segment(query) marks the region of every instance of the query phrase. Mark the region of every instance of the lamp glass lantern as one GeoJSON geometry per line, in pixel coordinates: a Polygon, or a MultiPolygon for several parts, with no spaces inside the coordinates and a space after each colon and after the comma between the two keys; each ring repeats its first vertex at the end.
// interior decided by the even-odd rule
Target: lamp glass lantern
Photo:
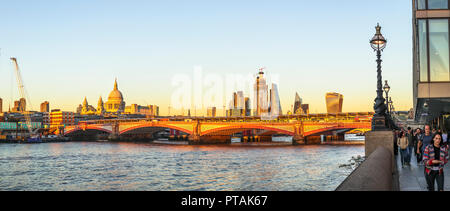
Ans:
{"type": "Polygon", "coordinates": [[[376,51],[384,51],[382,50],[386,47],[387,41],[381,33],[381,26],[378,24],[377,23],[376,29],[376,33],[372,39],[371,38],[370,44],[371,42],[371,47],[376,51]]]}
{"type": "Polygon", "coordinates": [[[388,94],[390,90],[390,85],[389,87],[388,82],[386,79],[385,82],[383,89],[384,90],[386,94],[388,94]]]}

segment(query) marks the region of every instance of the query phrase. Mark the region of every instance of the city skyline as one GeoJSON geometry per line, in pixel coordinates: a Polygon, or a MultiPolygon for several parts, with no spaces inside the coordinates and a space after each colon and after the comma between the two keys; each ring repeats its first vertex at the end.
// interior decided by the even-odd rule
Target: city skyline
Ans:
{"type": "MultiPolygon", "coordinates": [[[[187,4],[135,2],[139,4],[128,4],[102,2],[50,3],[42,5],[32,2],[25,6],[12,2],[10,6],[15,8],[16,14],[4,9],[0,16],[11,21],[1,24],[8,32],[0,36],[4,43],[0,43],[0,96],[3,100],[3,110],[13,106],[13,101],[19,99],[12,64],[7,60],[13,56],[18,58],[27,91],[34,110],[39,110],[39,103],[46,101],[50,102],[50,109],[60,109],[73,112],[86,96],[92,102],[101,97],[106,100],[113,79],[118,77],[126,104],[159,105],[161,115],[167,115],[171,94],[175,88],[169,85],[174,74],[193,75],[194,66],[201,65],[205,72],[217,74],[225,79],[227,73],[254,74],[262,65],[270,73],[280,75],[278,86],[282,110],[290,111],[295,92],[301,92],[303,100],[310,105],[310,113],[326,113],[326,105],[322,94],[329,92],[338,92],[346,96],[346,105],[343,111],[371,111],[376,88],[375,73],[375,56],[369,46],[368,40],[373,36],[374,27],[379,21],[389,42],[383,57],[383,77],[390,82],[392,89],[390,94],[397,110],[408,110],[412,107],[411,84],[411,37],[404,34],[411,34],[410,1],[389,2],[393,6],[382,12],[375,11],[363,3],[355,1],[321,3],[284,1],[285,4],[265,2],[242,2],[238,11],[233,10],[237,1],[212,5],[200,0],[187,4]],[[355,22],[352,15],[336,16],[347,11],[373,14],[355,22]],[[315,12],[323,12],[323,16],[310,23],[308,17],[315,12]],[[159,13],[156,8],[174,6],[168,14],[159,13]],[[31,16],[46,11],[48,15],[29,20],[31,16]],[[101,19],[95,11],[100,7],[105,16],[101,19]],[[341,35],[342,43],[335,43],[336,33],[341,35]],[[87,8],[84,18],[78,15],[87,8]],[[154,13],[144,11],[150,8],[154,13]],[[70,27],[64,25],[68,20],[70,27]],[[160,92],[162,86],[166,92],[160,92]],[[42,82],[51,78],[46,84],[42,82]],[[353,86],[361,87],[355,90],[353,86]]],[[[206,107],[201,110],[197,108],[197,115],[206,115],[206,107]]],[[[222,114],[222,105],[216,105],[218,114],[222,114]]],[[[171,114],[181,114],[181,110],[171,109],[171,114]]]]}

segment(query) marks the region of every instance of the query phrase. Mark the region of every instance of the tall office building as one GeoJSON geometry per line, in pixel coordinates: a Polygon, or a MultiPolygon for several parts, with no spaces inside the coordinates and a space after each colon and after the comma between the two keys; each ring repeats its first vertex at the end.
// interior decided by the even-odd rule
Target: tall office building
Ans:
{"type": "Polygon", "coordinates": [[[207,109],[207,117],[216,117],[216,107],[210,107],[208,108],[207,109]]]}
{"type": "Polygon", "coordinates": [[[343,99],[343,95],[342,95],[338,93],[328,93],[327,92],[326,97],[327,113],[335,114],[340,113],[342,113],[343,99]]]}
{"type": "Polygon", "coordinates": [[[266,80],[264,77],[264,72],[261,70],[258,75],[256,79],[256,81],[254,85],[254,93],[255,98],[254,109],[254,115],[256,116],[260,116],[263,114],[268,114],[269,109],[268,96],[268,85],[266,84],[266,80]]]}
{"type": "Polygon", "coordinates": [[[280,101],[279,97],[278,88],[276,84],[272,83],[272,87],[270,91],[270,116],[273,116],[271,117],[282,115],[282,110],[280,101]]]}
{"type": "Polygon", "coordinates": [[[294,103],[293,114],[299,114],[303,113],[301,111],[302,100],[298,94],[297,92],[296,94],[294,103]]]}
{"type": "Polygon", "coordinates": [[[2,107],[3,109],[2,105],[3,107],[2,102],[3,104],[2,98],[0,98],[0,113],[3,113],[2,107]]]}
{"type": "Polygon", "coordinates": [[[296,115],[305,115],[309,114],[309,104],[303,104],[303,99],[296,93],[294,104],[293,110],[293,114],[296,115]]]}
{"type": "Polygon", "coordinates": [[[15,112],[22,113],[25,111],[26,111],[26,100],[24,98],[20,98],[19,101],[14,101],[14,106],[11,111],[11,112],[15,112]]]}
{"type": "Polygon", "coordinates": [[[309,104],[301,104],[301,113],[299,114],[303,114],[308,115],[309,113],[309,104]]]}
{"type": "Polygon", "coordinates": [[[46,101],[42,103],[41,102],[40,108],[40,112],[49,112],[49,103],[50,102],[46,101]]]}
{"type": "Polygon", "coordinates": [[[251,116],[251,104],[250,99],[249,97],[245,97],[244,100],[245,107],[244,111],[244,115],[247,116],[251,116]]]}
{"type": "Polygon", "coordinates": [[[236,93],[236,98],[237,98],[236,100],[237,102],[235,106],[236,106],[236,108],[240,109],[244,109],[245,105],[245,100],[244,96],[243,91],[239,91],[237,92],[236,93]]]}
{"type": "Polygon", "coordinates": [[[447,0],[413,0],[413,51],[413,92],[414,114],[416,120],[422,121],[431,122],[436,126],[443,126],[442,129],[450,130],[450,115],[450,76],[449,53],[450,49],[449,34],[449,28],[450,8],[447,0]]]}
{"type": "Polygon", "coordinates": [[[20,110],[19,108],[20,112],[25,112],[26,110],[26,99],[25,98],[21,98],[19,99],[20,105],[20,110]]]}
{"type": "Polygon", "coordinates": [[[242,91],[238,91],[233,93],[233,98],[230,103],[228,114],[230,114],[226,116],[238,117],[241,117],[245,115],[245,100],[244,95],[242,91]]]}

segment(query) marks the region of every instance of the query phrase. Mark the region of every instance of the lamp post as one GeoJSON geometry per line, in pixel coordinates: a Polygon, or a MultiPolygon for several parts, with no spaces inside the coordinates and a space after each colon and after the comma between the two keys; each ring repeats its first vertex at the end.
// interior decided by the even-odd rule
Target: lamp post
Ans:
{"type": "Polygon", "coordinates": [[[390,111],[394,111],[392,109],[393,105],[393,102],[391,97],[389,97],[389,99],[388,103],[390,111]]]}
{"type": "Polygon", "coordinates": [[[387,41],[381,33],[381,27],[377,23],[376,29],[376,33],[370,41],[371,46],[377,53],[377,96],[375,100],[374,108],[375,112],[374,116],[372,120],[372,131],[379,131],[388,130],[387,124],[388,122],[386,113],[387,107],[385,103],[385,100],[383,96],[383,90],[381,70],[381,53],[384,49],[386,47],[387,41]]]}
{"type": "Polygon", "coordinates": [[[389,103],[390,103],[388,94],[390,90],[390,85],[389,87],[388,82],[386,79],[385,82],[383,89],[385,91],[386,95],[387,108],[387,112],[388,116],[390,114],[389,103]]]}

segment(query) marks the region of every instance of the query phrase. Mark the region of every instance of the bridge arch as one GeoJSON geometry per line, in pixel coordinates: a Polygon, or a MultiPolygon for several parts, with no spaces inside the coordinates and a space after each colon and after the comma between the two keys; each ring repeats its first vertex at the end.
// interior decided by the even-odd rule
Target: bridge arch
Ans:
{"type": "Polygon", "coordinates": [[[201,134],[202,136],[215,135],[217,134],[222,135],[231,135],[235,133],[242,132],[248,130],[254,130],[252,129],[271,131],[278,133],[294,136],[294,128],[292,125],[292,130],[282,129],[275,126],[258,125],[254,124],[243,124],[241,125],[233,125],[215,128],[204,131],[203,130],[201,134]]]}
{"type": "Polygon", "coordinates": [[[358,128],[344,127],[339,127],[335,126],[337,127],[331,127],[323,128],[306,132],[304,134],[305,137],[309,136],[313,136],[320,135],[324,133],[335,131],[344,130],[352,131],[351,130],[357,129],[358,128]]]}
{"type": "Polygon", "coordinates": [[[77,127],[72,129],[71,129],[64,132],[64,135],[68,135],[73,134],[80,131],[97,131],[109,133],[109,134],[113,132],[112,131],[101,127],[87,127],[85,128],[77,127]]]}
{"type": "MultiPolygon", "coordinates": [[[[148,123],[150,124],[143,124],[130,127],[123,130],[119,131],[119,135],[123,135],[132,131],[142,129],[147,128],[162,129],[158,131],[160,131],[167,128],[177,130],[188,134],[192,134],[192,131],[190,131],[187,129],[181,127],[165,124],[154,124],[148,123]]],[[[156,130],[155,132],[157,132],[156,130]]]]}

